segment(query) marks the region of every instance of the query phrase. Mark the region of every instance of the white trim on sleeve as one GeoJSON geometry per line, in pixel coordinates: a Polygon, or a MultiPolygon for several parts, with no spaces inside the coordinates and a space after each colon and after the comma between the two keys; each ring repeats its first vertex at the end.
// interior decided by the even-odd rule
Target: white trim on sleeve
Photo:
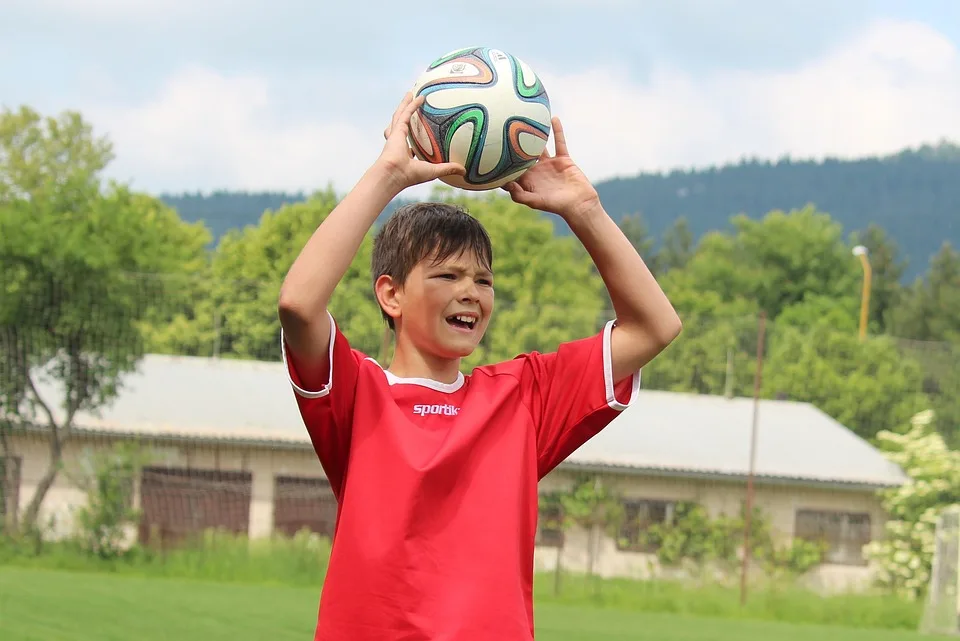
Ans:
{"type": "Polygon", "coordinates": [[[288,379],[295,392],[299,395],[305,398],[312,399],[321,398],[329,394],[332,388],[333,380],[333,363],[334,345],[336,337],[336,328],[335,321],[331,313],[327,310],[327,314],[330,322],[330,331],[328,352],[329,356],[328,379],[327,383],[320,390],[314,391],[309,391],[302,388],[295,383],[291,374],[292,365],[288,360],[283,331],[281,327],[281,342],[282,358],[287,374],[288,379]]]}
{"type": "Polygon", "coordinates": [[[609,407],[617,411],[622,411],[634,403],[638,394],[641,381],[641,370],[638,370],[632,374],[632,385],[629,399],[625,404],[620,402],[616,397],[614,387],[612,364],[612,351],[611,347],[612,337],[612,331],[615,321],[611,320],[604,325],[602,344],[603,344],[603,357],[604,379],[607,403],[609,407]]]}

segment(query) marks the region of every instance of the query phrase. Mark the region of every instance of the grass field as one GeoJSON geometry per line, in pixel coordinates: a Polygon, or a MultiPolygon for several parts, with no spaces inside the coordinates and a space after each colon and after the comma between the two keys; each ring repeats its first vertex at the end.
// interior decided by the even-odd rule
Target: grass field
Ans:
{"type": "MultiPolygon", "coordinates": [[[[313,588],[233,584],[15,568],[0,566],[0,637],[5,641],[220,641],[306,641],[312,637],[318,590],[313,588]]],[[[703,618],[551,603],[537,603],[538,641],[810,641],[932,641],[936,639],[911,632],[703,618]]]]}

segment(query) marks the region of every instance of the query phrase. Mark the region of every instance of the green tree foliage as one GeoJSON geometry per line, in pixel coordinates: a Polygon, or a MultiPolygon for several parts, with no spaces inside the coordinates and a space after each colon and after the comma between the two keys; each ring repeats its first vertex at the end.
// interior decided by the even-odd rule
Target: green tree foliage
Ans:
{"type": "MultiPolygon", "coordinates": [[[[960,385],[960,366],[949,360],[955,351],[941,344],[925,349],[905,349],[904,342],[881,334],[887,318],[906,304],[899,294],[900,263],[892,242],[875,226],[845,242],[842,229],[830,216],[811,207],[791,212],[772,212],[760,221],[734,216],[732,233],[714,232],[703,238],[684,266],[669,270],[659,278],[684,321],[684,333],[644,371],[644,388],[705,394],[751,395],[756,367],[758,313],[762,308],[768,315],[764,363],[763,396],[810,402],[869,440],[881,429],[893,429],[930,402],[939,412],[938,426],[952,443],[960,425],[960,402],[949,391],[960,385]],[[853,242],[868,243],[879,297],[873,297],[870,339],[863,344],[857,339],[862,279],[861,266],[850,250],[853,242]]],[[[945,250],[927,284],[916,287],[928,302],[927,326],[948,327],[952,320],[938,310],[951,304],[952,255],[945,250]]],[[[949,330],[940,329],[938,336],[950,336],[949,330]]]]}
{"type": "Polygon", "coordinates": [[[892,330],[897,336],[926,341],[950,341],[960,344],[960,253],[948,243],[944,243],[937,254],[931,259],[928,272],[923,279],[919,279],[903,293],[900,305],[893,311],[892,330]]]}
{"type": "MultiPolygon", "coordinates": [[[[680,337],[646,367],[643,373],[644,388],[705,394],[748,395],[752,393],[756,358],[757,322],[749,304],[743,301],[736,303],[724,303],[714,300],[716,306],[711,313],[694,311],[684,316],[684,330],[680,337]]],[[[705,307],[714,297],[707,293],[697,301],[705,307]]]]}
{"type": "Polygon", "coordinates": [[[894,341],[888,337],[873,337],[861,342],[854,331],[837,331],[835,317],[831,315],[807,327],[778,326],[771,330],[768,355],[764,365],[763,394],[768,397],[785,397],[791,400],[809,402],[868,440],[882,430],[891,430],[905,424],[909,417],[926,406],[927,400],[922,391],[922,370],[916,363],[904,358],[894,341]]]}
{"type": "MultiPolygon", "coordinates": [[[[277,360],[280,356],[280,328],[276,307],[280,286],[288,270],[309,238],[337,204],[337,198],[330,189],[313,195],[307,201],[286,206],[276,211],[264,213],[258,226],[245,229],[242,233],[230,232],[221,241],[213,257],[214,300],[222,325],[221,352],[239,357],[277,360]]],[[[373,295],[370,274],[372,234],[368,234],[330,302],[330,311],[355,348],[376,357],[383,327],[373,295]]]]}
{"type": "Polygon", "coordinates": [[[714,234],[706,237],[686,268],[691,285],[694,290],[720,292],[725,302],[742,298],[753,300],[774,319],[788,305],[802,301],[808,291],[835,297],[851,291],[858,267],[842,237],[842,228],[829,215],[808,207],[793,212],[773,211],[761,220],[754,220],[741,215],[731,219],[736,231],[731,235],[714,234]]]}
{"type": "MultiPolygon", "coordinates": [[[[203,279],[192,279],[193,305],[175,318],[176,331],[168,333],[166,341],[156,346],[165,351],[181,352],[183,344],[204,354],[247,359],[280,360],[280,327],[276,306],[281,283],[305,243],[338,203],[336,196],[330,189],[312,194],[309,198],[262,214],[258,225],[227,232],[213,252],[208,273],[203,279]]],[[[330,310],[355,347],[373,355],[377,354],[383,327],[372,294],[370,275],[372,237],[369,233],[330,302],[330,310]]]]}
{"type": "Polygon", "coordinates": [[[134,507],[134,490],[143,465],[150,461],[149,457],[135,446],[129,444],[117,443],[111,449],[86,452],[74,471],[68,472],[74,485],[84,492],[87,500],[78,507],[76,514],[77,542],[84,553],[104,559],[113,559],[121,556],[127,548],[129,529],[137,524],[142,512],[134,507]]]}
{"type": "Polygon", "coordinates": [[[665,273],[673,269],[679,269],[686,266],[693,254],[695,244],[693,235],[686,217],[681,216],[675,220],[673,224],[667,228],[663,235],[663,242],[654,262],[657,273],[665,273]]]}
{"type": "Polygon", "coordinates": [[[889,459],[900,466],[909,477],[909,481],[901,486],[881,492],[884,509],[891,519],[885,524],[884,537],[867,545],[864,551],[866,556],[879,567],[878,583],[888,590],[906,598],[915,599],[924,596],[929,584],[935,547],[935,531],[938,518],[944,510],[952,506],[960,506],[960,452],[948,449],[943,439],[931,426],[932,413],[926,412],[914,416],[910,423],[910,428],[904,433],[885,431],[878,434],[878,441],[889,459]]]}
{"type": "Polygon", "coordinates": [[[618,224],[621,230],[639,254],[646,259],[651,258],[655,240],[650,234],[642,215],[638,213],[636,214],[626,215],[620,220],[618,224]]]}
{"type": "Polygon", "coordinates": [[[77,112],[46,118],[26,107],[0,113],[0,324],[3,389],[1,414],[7,422],[26,421],[46,427],[49,440],[50,461],[23,513],[21,526],[32,531],[42,501],[59,472],[64,442],[70,438],[75,414],[96,409],[117,394],[123,374],[133,368],[144,350],[138,325],[148,314],[149,301],[164,297],[163,274],[181,274],[195,265],[208,238],[200,225],[188,226],[153,198],[136,194],[119,185],[102,186],[100,174],[113,157],[108,140],[96,137],[77,112]],[[56,398],[41,396],[37,388],[45,381],[57,391],[56,398]]]}
{"type": "MultiPolygon", "coordinates": [[[[713,562],[729,572],[740,566],[746,527],[746,507],[742,504],[740,514],[734,517],[723,514],[712,516],[703,506],[693,502],[677,502],[671,520],[649,526],[640,533],[639,542],[649,549],[654,549],[660,562],[667,566],[690,565],[702,569],[713,562]]],[[[751,562],[757,564],[769,573],[783,572],[794,575],[800,575],[818,565],[823,558],[824,548],[820,543],[795,538],[786,544],[776,541],[767,515],[759,508],[754,508],[751,515],[749,545],[751,562]]]]}

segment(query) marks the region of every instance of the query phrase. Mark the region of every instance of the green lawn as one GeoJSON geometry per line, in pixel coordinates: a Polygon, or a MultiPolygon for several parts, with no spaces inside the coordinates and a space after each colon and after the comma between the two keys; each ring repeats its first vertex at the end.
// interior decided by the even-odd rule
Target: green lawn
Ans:
{"type": "MultiPolygon", "coordinates": [[[[157,579],[12,568],[0,566],[0,637],[5,641],[196,641],[306,641],[311,638],[318,595],[317,589],[214,583],[168,579],[157,579]]],[[[811,641],[908,641],[933,640],[915,633],[747,621],[711,619],[543,603],[537,605],[538,641],[811,641]]]]}

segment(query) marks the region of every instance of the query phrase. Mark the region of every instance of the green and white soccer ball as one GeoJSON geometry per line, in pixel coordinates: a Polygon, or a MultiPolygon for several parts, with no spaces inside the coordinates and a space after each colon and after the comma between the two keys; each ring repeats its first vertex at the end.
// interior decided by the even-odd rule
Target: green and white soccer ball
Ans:
{"type": "Polygon", "coordinates": [[[537,162],[546,145],[551,129],[551,113],[549,99],[541,81],[528,65],[507,52],[487,47],[471,47],[448,53],[432,63],[416,82],[413,89],[414,97],[425,95],[424,103],[411,120],[410,143],[418,158],[434,163],[457,162],[466,168],[466,176],[441,177],[446,184],[468,190],[492,190],[518,178],[537,162]]]}

